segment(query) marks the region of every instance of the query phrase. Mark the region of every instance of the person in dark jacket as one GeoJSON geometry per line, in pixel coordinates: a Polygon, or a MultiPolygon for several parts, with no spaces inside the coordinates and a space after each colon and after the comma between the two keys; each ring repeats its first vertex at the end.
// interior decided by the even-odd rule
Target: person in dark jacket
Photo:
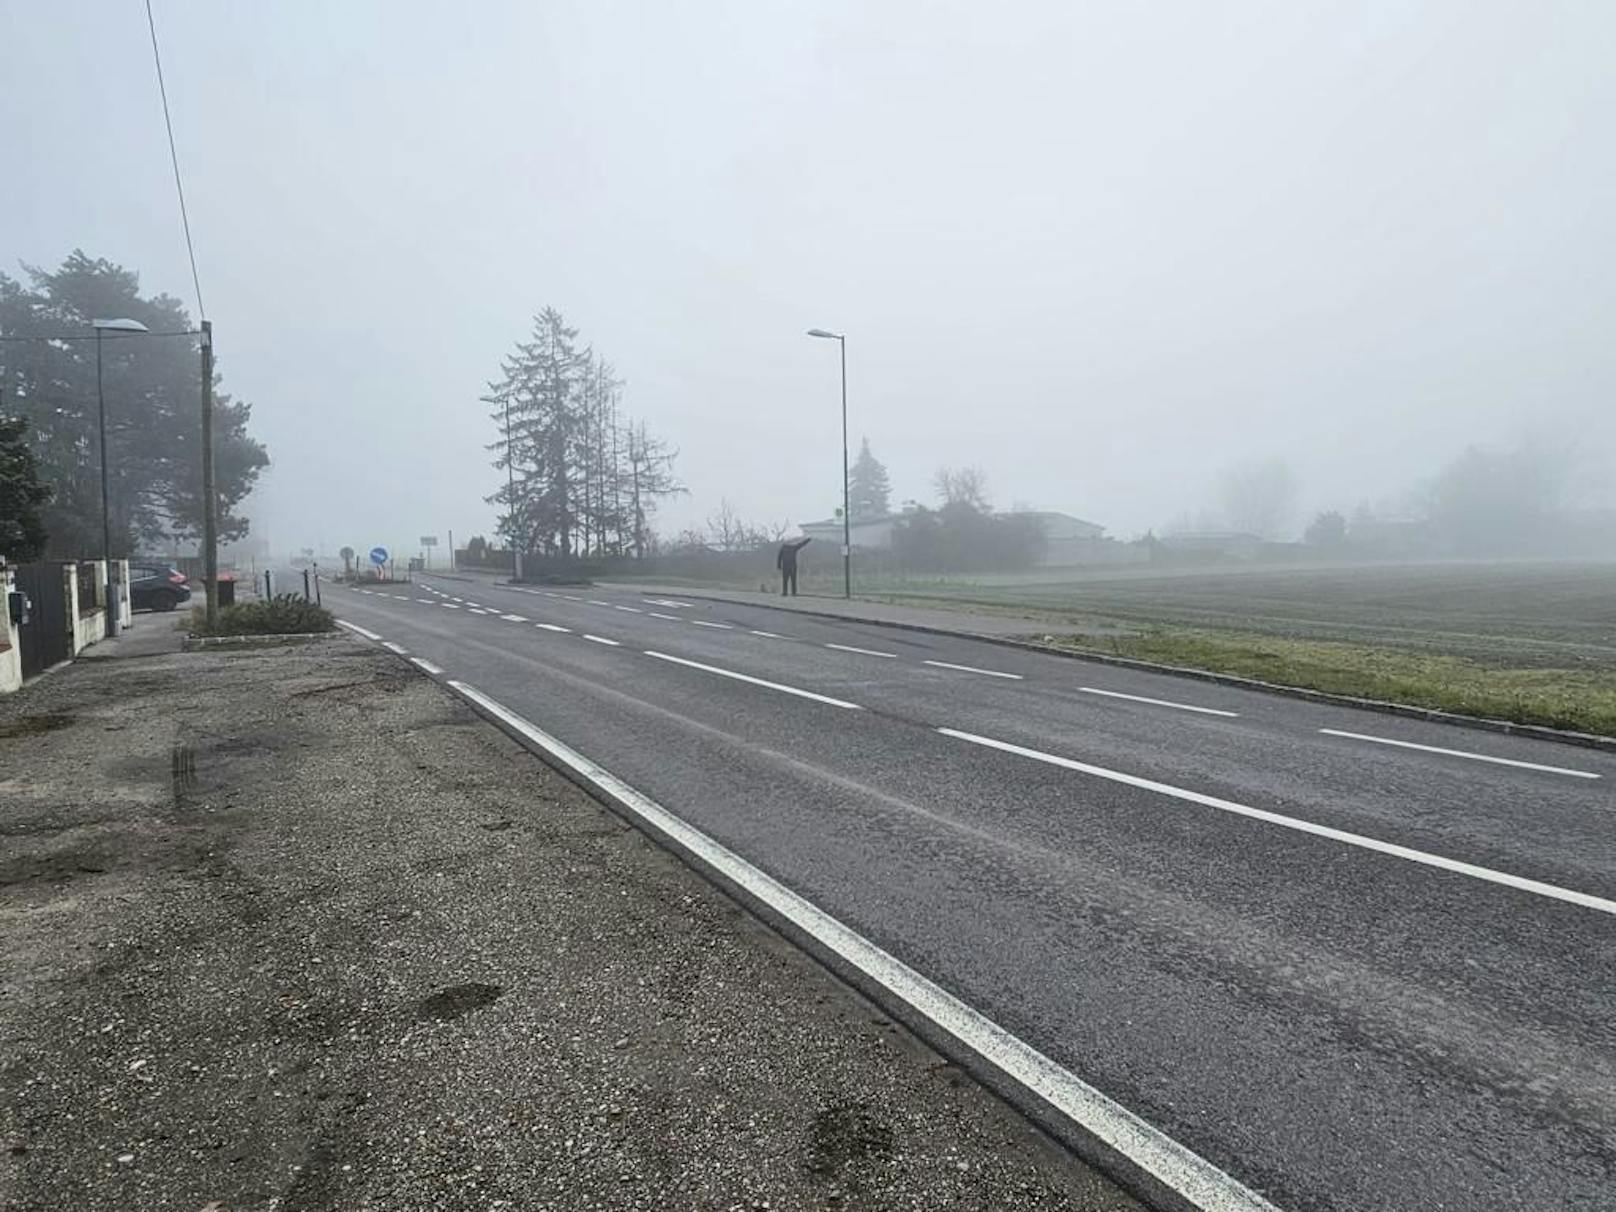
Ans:
{"type": "Polygon", "coordinates": [[[781,573],[782,583],[781,595],[797,596],[797,557],[799,550],[812,540],[805,537],[783,543],[777,556],[777,567],[781,573]]]}

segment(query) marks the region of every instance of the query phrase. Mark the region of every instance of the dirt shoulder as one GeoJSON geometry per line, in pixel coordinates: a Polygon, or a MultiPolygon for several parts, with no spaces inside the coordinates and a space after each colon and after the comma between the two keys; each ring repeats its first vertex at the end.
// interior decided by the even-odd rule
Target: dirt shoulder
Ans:
{"type": "Polygon", "coordinates": [[[174,653],[73,665],[0,702],[0,1203],[5,1209],[332,1209],[1131,1208],[1129,1200],[674,860],[402,662],[339,638],[304,647],[174,653]]]}

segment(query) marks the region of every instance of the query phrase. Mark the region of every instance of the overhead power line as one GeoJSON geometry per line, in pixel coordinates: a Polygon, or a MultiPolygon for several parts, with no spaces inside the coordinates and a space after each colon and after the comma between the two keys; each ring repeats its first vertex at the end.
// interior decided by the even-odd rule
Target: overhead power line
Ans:
{"type": "Polygon", "coordinates": [[[157,76],[165,121],[173,171],[184,233],[198,306],[199,318],[206,319],[207,314],[202,294],[174,136],[151,0],[145,0],[146,9],[157,76]]]}

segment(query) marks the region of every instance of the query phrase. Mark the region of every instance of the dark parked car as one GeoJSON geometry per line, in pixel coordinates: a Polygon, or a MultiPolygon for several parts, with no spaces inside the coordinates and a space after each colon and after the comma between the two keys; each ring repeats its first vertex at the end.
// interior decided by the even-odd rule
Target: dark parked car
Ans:
{"type": "Polygon", "coordinates": [[[130,593],[132,609],[173,610],[179,605],[189,600],[191,593],[184,574],[167,565],[144,564],[130,566],[130,593]]]}

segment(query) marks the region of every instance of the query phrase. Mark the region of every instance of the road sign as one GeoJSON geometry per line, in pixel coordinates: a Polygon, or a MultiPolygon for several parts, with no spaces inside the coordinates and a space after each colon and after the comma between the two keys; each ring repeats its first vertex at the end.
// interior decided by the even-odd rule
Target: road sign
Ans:
{"type": "Polygon", "coordinates": [[[369,558],[372,563],[378,566],[386,564],[389,559],[389,554],[386,548],[378,546],[372,548],[369,553],[369,558]]]}
{"type": "Polygon", "coordinates": [[[423,547],[434,547],[438,545],[438,537],[434,535],[420,537],[420,545],[423,547]]]}

